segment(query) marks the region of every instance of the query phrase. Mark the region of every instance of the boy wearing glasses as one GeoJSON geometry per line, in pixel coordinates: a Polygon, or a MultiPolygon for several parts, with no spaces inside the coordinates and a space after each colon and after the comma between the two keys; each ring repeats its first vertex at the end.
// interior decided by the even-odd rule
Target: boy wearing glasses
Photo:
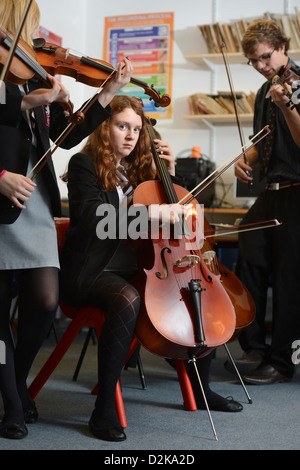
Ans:
{"type": "Polygon", "coordinates": [[[235,165],[235,175],[241,181],[248,184],[252,181],[251,172],[254,166],[259,165],[261,176],[266,178],[266,188],[260,195],[245,217],[243,223],[247,223],[277,219],[283,224],[278,227],[241,233],[239,240],[239,254],[236,273],[253,296],[256,307],[256,317],[252,324],[245,329],[240,338],[240,343],[244,353],[238,364],[249,367],[244,379],[248,383],[266,385],[291,380],[294,372],[294,365],[292,361],[292,342],[300,337],[300,217],[300,103],[292,106],[287,95],[294,98],[298,92],[286,83],[271,82],[274,77],[283,73],[292,65],[296,79],[300,78],[300,68],[295,65],[288,56],[289,40],[275,21],[267,20],[255,20],[249,25],[242,42],[243,51],[253,69],[264,76],[266,81],[256,94],[254,117],[254,135],[267,125],[270,126],[271,133],[248,152],[246,163],[242,157],[235,165]],[[273,291],[273,310],[271,342],[266,337],[265,322],[267,291],[271,284],[273,291]]]}

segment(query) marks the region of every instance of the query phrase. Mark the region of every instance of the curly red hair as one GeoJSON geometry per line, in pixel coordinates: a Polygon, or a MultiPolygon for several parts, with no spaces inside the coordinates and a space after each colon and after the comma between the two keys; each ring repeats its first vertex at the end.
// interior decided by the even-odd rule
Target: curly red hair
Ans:
{"type": "Polygon", "coordinates": [[[128,181],[135,187],[142,182],[150,179],[154,179],[155,175],[152,165],[152,157],[150,140],[146,126],[146,120],[143,109],[142,101],[136,98],[123,95],[118,95],[113,98],[110,104],[112,112],[112,116],[102,123],[89,137],[83,149],[83,152],[90,154],[94,160],[97,175],[101,182],[104,190],[113,190],[116,185],[122,184],[119,178],[116,170],[117,166],[117,161],[112,148],[110,137],[110,122],[112,117],[128,108],[132,109],[142,118],[142,126],[137,143],[135,147],[128,157],[121,161],[126,170],[128,181]]]}

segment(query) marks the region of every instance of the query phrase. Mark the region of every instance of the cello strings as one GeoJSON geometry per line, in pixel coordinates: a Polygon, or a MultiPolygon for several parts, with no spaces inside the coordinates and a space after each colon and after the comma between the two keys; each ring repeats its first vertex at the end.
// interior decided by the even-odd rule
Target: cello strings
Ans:
{"type": "MultiPolygon", "coordinates": [[[[169,201],[174,203],[178,203],[178,198],[176,193],[169,173],[167,169],[166,162],[161,158],[159,156],[153,142],[156,137],[154,133],[153,126],[147,123],[147,128],[150,139],[152,146],[151,146],[153,154],[154,159],[158,169],[159,175],[167,195],[169,201]]],[[[182,256],[182,247],[184,242],[182,236],[182,231],[179,235],[181,238],[172,246],[171,255],[171,265],[173,270],[175,265],[176,267],[176,263],[182,256]]],[[[181,276],[175,276],[175,281],[176,281],[179,292],[182,292],[182,289],[186,287],[189,280],[189,278],[181,273],[181,276]]],[[[187,272],[191,271],[192,278],[194,278],[193,268],[191,265],[190,269],[186,270],[187,272]]]]}

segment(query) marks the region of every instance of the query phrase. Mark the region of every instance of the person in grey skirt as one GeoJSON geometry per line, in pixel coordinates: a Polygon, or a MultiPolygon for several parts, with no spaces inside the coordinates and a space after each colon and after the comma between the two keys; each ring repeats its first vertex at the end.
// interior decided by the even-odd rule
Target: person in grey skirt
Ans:
{"type": "MultiPolygon", "coordinates": [[[[50,158],[34,180],[29,177],[30,171],[50,147],[49,137],[54,143],[68,124],[68,119],[61,103],[69,103],[69,93],[62,83],[54,77],[48,75],[49,89],[37,78],[31,79],[22,86],[9,82],[5,82],[0,105],[0,140],[1,144],[0,165],[0,297],[1,301],[0,320],[0,342],[5,345],[5,363],[0,363],[0,387],[3,403],[4,414],[0,427],[0,436],[13,439],[23,438],[28,434],[27,423],[36,422],[38,415],[37,410],[29,395],[26,382],[32,364],[49,330],[57,308],[58,296],[58,277],[59,265],[54,217],[60,216],[61,201],[52,159],[50,158]],[[13,342],[10,326],[10,313],[13,294],[11,289],[17,284],[18,306],[18,330],[16,347],[13,342]]],[[[62,143],[62,147],[68,149],[77,145],[110,116],[110,101],[117,92],[129,82],[132,72],[132,66],[129,60],[125,59],[118,66],[113,79],[105,86],[95,102],[86,113],[83,123],[72,130],[62,143]]],[[[16,34],[26,4],[26,0],[2,0],[0,6],[0,29],[16,34]]],[[[35,0],[30,8],[20,38],[31,46],[39,26],[40,12],[35,0]]]]}

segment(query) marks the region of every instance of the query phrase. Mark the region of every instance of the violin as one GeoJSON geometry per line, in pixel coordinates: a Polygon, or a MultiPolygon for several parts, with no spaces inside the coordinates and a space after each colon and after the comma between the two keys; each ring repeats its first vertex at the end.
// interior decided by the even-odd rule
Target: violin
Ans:
{"type": "MultiPolygon", "coordinates": [[[[220,275],[220,280],[231,300],[235,310],[236,320],[236,325],[234,333],[229,342],[236,340],[240,335],[243,329],[244,328],[251,324],[255,317],[256,310],[254,302],[250,294],[246,288],[238,278],[233,271],[226,268],[218,259],[214,250],[214,239],[211,244],[206,238],[201,249],[202,255],[210,271],[216,275],[220,275]]],[[[204,235],[211,232],[212,228],[206,218],[204,218],[204,235]]]]}
{"type": "MultiPolygon", "coordinates": [[[[26,42],[19,38],[15,51],[15,55],[10,65],[8,73],[8,81],[17,85],[22,85],[32,78],[37,74],[47,84],[48,81],[46,72],[39,68],[36,62],[36,58],[33,50],[26,42]],[[35,66],[37,67],[35,71],[35,66]]],[[[13,42],[12,35],[9,35],[0,30],[0,63],[1,71],[9,55],[9,52],[13,42]]]]}
{"type": "MultiPolygon", "coordinates": [[[[109,76],[115,74],[116,70],[112,65],[105,61],[83,56],[79,57],[70,53],[69,49],[63,48],[53,44],[40,42],[35,46],[35,50],[39,64],[52,75],[62,75],[69,76],[84,84],[95,87],[100,87],[109,76]]],[[[155,88],[142,81],[135,78],[131,78],[130,83],[143,88],[145,93],[153,100],[156,106],[167,107],[171,101],[169,95],[165,94],[161,96],[155,88]]]]}
{"type": "MultiPolygon", "coordinates": [[[[21,39],[19,39],[15,49],[15,53],[10,65],[7,76],[7,80],[12,83],[18,85],[23,85],[29,80],[36,76],[47,86],[51,88],[52,85],[48,78],[48,74],[44,68],[40,66],[36,59],[36,55],[34,51],[26,42],[21,39]]],[[[0,30],[0,70],[2,70],[9,55],[9,52],[13,42],[12,36],[0,30]]],[[[69,103],[60,103],[61,106],[68,111],[70,117],[73,116],[73,105],[69,100],[69,103]]],[[[75,117],[79,122],[83,117],[79,115],[75,117]]]]}
{"type": "MultiPolygon", "coordinates": [[[[143,301],[136,325],[135,334],[143,346],[153,353],[163,357],[175,359],[189,359],[201,357],[217,346],[225,343],[232,337],[236,323],[235,313],[232,303],[221,282],[219,277],[210,272],[203,259],[197,238],[190,235],[197,234],[203,237],[203,231],[199,218],[190,215],[183,222],[175,225],[172,233],[168,233],[168,228],[161,227],[159,235],[147,240],[142,240],[142,247],[136,252],[140,267],[138,275],[131,281],[139,291],[143,301]],[[143,242],[147,243],[146,248],[143,242]]],[[[174,204],[189,194],[185,188],[173,183],[164,162],[157,154],[153,141],[155,137],[152,126],[148,125],[154,158],[160,180],[147,181],[140,184],[135,190],[133,196],[133,203],[147,206],[151,204],[174,204]]],[[[197,200],[193,199],[193,211],[198,214],[201,210],[197,200]]]]}
{"type": "MultiPolygon", "coordinates": [[[[68,50],[45,42],[42,38],[34,40],[35,48],[31,48],[25,41],[19,39],[8,73],[8,81],[17,85],[21,85],[30,79],[36,76],[48,86],[52,86],[48,78],[48,73],[52,75],[58,74],[72,77],[81,83],[96,87],[100,87],[109,77],[117,72],[110,63],[87,57],[80,57],[69,54],[68,50]]],[[[155,106],[160,106],[164,107],[169,106],[171,100],[168,94],[160,95],[153,86],[131,77],[131,83],[143,88],[146,94],[155,102],[155,106]]],[[[0,71],[5,63],[11,46],[13,41],[11,36],[0,30],[0,71]]],[[[74,117],[79,123],[83,118],[82,113],[76,113],[74,117]]],[[[71,117],[73,113],[73,104],[69,102],[68,109],[71,117]]]]}
{"type": "Polygon", "coordinates": [[[273,77],[272,81],[272,85],[276,84],[280,84],[283,88],[283,92],[289,99],[286,105],[287,107],[291,107],[291,111],[295,106],[300,103],[300,76],[296,73],[297,69],[290,63],[288,63],[287,66],[281,68],[278,74],[273,77]],[[290,92],[286,85],[289,84],[294,91],[290,92]]]}

